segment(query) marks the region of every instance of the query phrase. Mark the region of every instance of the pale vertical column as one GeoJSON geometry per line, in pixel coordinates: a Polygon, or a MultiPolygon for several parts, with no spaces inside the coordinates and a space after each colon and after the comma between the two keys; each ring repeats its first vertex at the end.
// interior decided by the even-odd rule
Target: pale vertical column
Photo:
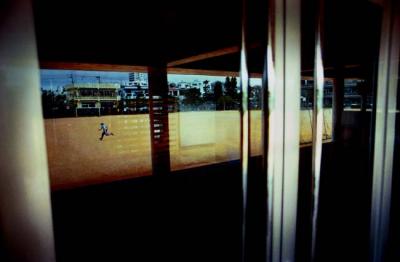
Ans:
{"type": "Polygon", "coordinates": [[[383,261],[388,236],[390,215],[391,191],[392,182],[395,130],[396,100],[397,96],[399,61],[400,35],[400,3],[396,0],[386,0],[384,3],[380,45],[376,110],[375,138],[374,151],[373,175],[371,217],[370,234],[370,239],[371,261],[383,261]]]}
{"type": "Polygon", "coordinates": [[[272,262],[280,262],[282,253],[283,213],[283,183],[284,171],[283,167],[284,163],[284,118],[285,114],[284,105],[285,87],[284,83],[285,49],[285,39],[284,35],[285,31],[285,9],[284,5],[285,0],[274,0],[274,7],[271,11],[272,27],[270,30],[272,34],[272,53],[274,64],[274,86],[269,87],[273,90],[273,95],[272,100],[274,101],[273,118],[269,125],[274,135],[270,140],[273,145],[268,155],[273,155],[273,165],[268,168],[273,168],[272,173],[272,204],[272,223],[271,252],[272,262]]]}
{"type": "Polygon", "coordinates": [[[266,255],[267,261],[272,261],[273,250],[273,246],[272,244],[274,235],[273,230],[274,225],[273,220],[274,196],[274,159],[275,155],[274,152],[276,145],[274,124],[276,121],[275,101],[274,99],[276,95],[275,88],[275,75],[272,51],[272,35],[271,30],[269,30],[268,37],[268,43],[263,76],[264,93],[263,114],[264,114],[263,121],[263,144],[266,149],[264,149],[264,161],[266,161],[267,189],[267,224],[266,255]]]}
{"type": "Polygon", "coordinates": [[[301,82],[300,69],[300,2],[295,0],[275,0],[270,2],[269,30],[270,34],[267,52],[269,104],[268,168],[267,172],[268,178],[268,219],[268,223],[267,255],[268,261],[294,261],[295,257],[296,224],[297,216],[298,167],[299,161],[300,97],[300,86],[301,82]]]}
{"type": "Polygon", "coordinates": [[[315,51],[314,74],[314,94],[313,113],[312,156],[312,193],[313,197],[312,216],[312,229],[311,252],[311,260],[315,262],[315,253],[317,230],[318,213],[320,181],[321,162],[322,154],[323,126],[324,121],[323,117],[323,105],[324,83],[324,70],[322,58],[322,32],[323,20],[322,22],[323,14],[323,0],[318,1],[317,21],[315,39],[315,51]]]}
{"type": "Polygon", "coordinates": [[[29,0],[5,0],[0,10],[0,128],[1,132],[0,145],[0,230],[4,244],[3,251],[5,256],[11,261],[34,261],[40,262],[55,261],[51,212],[49,182],[45,141],[44,126],[42,115],[38,62],[37,58],[31,4],[29,0]]]}
{"type": "Polygon", "coordinates": [[[246,252],[246,228],[247,206],[248,182],[249,159],[250,139],[249,133],[250,129],[250,121],[248,105],[249,97],[249,76],[247,60],[247,47],[246,43],[247,33],[247,23],[246,4],[246,0],[243,0],[242,26],[241,39],[240,62],[240,76],[241,98],[241,146],[241,162],[242,184],[242,254],[241,261],[245,262],[246,258],[245,250],[246,252]]]}
{"type": "Polygon", "coordinates": [[[284,29],[285,37],[284,58],[285,63],[284,67],[285,73],[284,78],[285,84],[284,117],[284,157],[283,190],[283,203],[282,210],[283,214],[282,231],[282,254],[281,261],[287,262],[295,260],[295,246],[296,232],[297,210],[298,182],[300,139],[300,104],[301,82],[301,47],[300,26],[301,22],[300,17],[301,5],[299,0],[286,0],[285,7],[285,25],[284,29]]]}

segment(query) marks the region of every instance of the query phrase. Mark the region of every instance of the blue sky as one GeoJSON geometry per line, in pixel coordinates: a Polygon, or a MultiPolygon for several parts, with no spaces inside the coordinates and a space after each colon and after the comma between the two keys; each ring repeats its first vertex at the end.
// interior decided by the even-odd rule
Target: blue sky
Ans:
{"type": "MultiPolygon", "coordinates": [[[[40,72],[41,78],[41,88],[48,90],[54,90],[61,89],[64,85],[72,83],[72,77],[75,83],[79,83],[96,82],[100,79],[101,82],[114,83],[120,83],[127,82],[129,73],[127,72],[115,72],[95,71],[61,70],[52,70],[42,69],[40,72]]],[[[194,75],[182,75],[168,74],[168,82],[180,82],[178,81],[192,82],[196,80],[203,82],[205,80],[209,80],[210,82],[219,81],[225,82],[225,77],[214,76],[194,75]]],[[[257,84],[261,86],[261,79],[251,79],[250,82],[253,85],[257,84]]]]}
{"type": "Polygon", "coordinates": [[[56,90],[56,89],[72,82],[71,75],[75,82],[96,82],[99,80],[95,77],[100,77],[101,82],[115,83],[119,83],[122,81],[128,81],[128,72],[113,72],[91,71],[87,71],[65,70],[46,70],[42,69],[40,72],[41,87],[48,90],[51,89],[56,90]]]}

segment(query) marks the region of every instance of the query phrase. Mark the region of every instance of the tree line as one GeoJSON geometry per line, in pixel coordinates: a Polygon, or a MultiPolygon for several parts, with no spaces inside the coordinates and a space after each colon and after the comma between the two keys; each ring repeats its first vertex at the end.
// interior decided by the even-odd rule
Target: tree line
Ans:
{"type": "MultiPolygon", "coordinates": [[[[211,83],[207,80],[203,81],[203,93],[197,88],[189,88],[185,90],[183,94],[185,98],[183,99],[182,103],[185,105],[189,105],[193,108],[199,107],[200,109],[203,104],[215,105],[215,110],[239,110],[241,103],[241,95],[239,91],[238,83],[236,77],[226,77],[225,82],[218,81],[211,83]]],[[[261,109],[261,86],[254,86],[250,88],[250,109],[261,109]]]]}

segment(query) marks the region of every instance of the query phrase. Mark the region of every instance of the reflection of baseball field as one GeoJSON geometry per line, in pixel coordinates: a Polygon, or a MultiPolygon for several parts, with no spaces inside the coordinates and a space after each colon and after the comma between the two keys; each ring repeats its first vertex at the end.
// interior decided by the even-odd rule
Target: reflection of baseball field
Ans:
{"type": "MultiPolygon", "coordinates": [[[[131,177],[151,175],[150,127],[148,115],[121,115],[113,116],[46,119],[45,123],[49,164],[52,188],[72,187],[77,185],[106,182],[131,177]],[[99,140],[101,133],[98,129],[101,122],[106,123],[115,136],[106,136],[103,141],[99,140]]],[[[240,144],[239,111],[218,111],[216,112],[193,112],[171,113],[169,117],[170,121],[170,136],[171,168],[174,170],[239,159],[240,144]]],[[[252,155],[261,154],[261,111],[252,111],[251,116],[251,147],[252,155]]],[[[301,111],[301,129],[300,140],[302,144],[311,142],[311,111],[301,111]]],[[[331,134],[331,109],[326,109],[324,113],[326,118],[325,125],[325,134],[331,134]]]]}

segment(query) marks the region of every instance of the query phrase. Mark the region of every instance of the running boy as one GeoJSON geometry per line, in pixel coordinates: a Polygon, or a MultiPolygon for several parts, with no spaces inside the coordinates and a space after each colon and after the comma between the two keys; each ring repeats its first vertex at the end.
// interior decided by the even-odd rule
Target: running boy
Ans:
{"type": "Polygon", "coordinates": [[[108,131],[108,128],[106,124],[104,123],[100,123],[100,126],[99,131],[101,130],[102,132],[101,137],[98,139],[102,141],[104,137],[105,136],[114,135],[113,133],[108,131]]]}

